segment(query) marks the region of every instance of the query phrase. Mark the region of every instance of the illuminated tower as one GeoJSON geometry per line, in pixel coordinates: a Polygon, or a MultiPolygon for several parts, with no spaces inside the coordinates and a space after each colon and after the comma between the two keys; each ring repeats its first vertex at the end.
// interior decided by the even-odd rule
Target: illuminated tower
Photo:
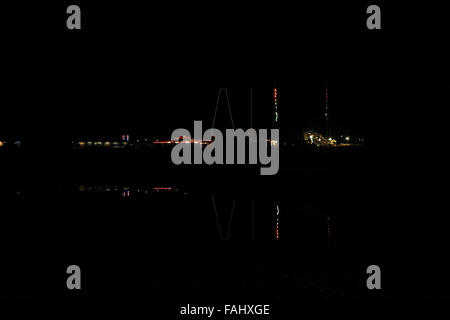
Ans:
{"type": "Polygon", "coordinates": [[[278,89],[275,87],[273,90],[273,95],[274,113],[274,127],[277,128],[278,128],[279,124],[278,105],[278,89]]]}

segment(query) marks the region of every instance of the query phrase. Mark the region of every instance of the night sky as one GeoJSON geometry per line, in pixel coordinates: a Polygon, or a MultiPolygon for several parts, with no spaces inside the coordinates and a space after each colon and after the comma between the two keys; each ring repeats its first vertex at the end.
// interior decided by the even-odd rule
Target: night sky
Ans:
{"type": "MultiPolygon", "coordinates": [[[[2,117],[1,129],[3,133],[36,138],[36,130],[45,135],[56,135],[63,140],[89,135],[119,135],[124,132],[166,137],[177,127],[192,128],[193,120],[202,120],[207,125],[211,124],[219,88],[227,88],[236,127],[248,128],[250,121],[250,88],[253,88],[253,122],[255,127],[270,127],[271,91],[275,84],[279,88],[280,126],[285,135],[299,136],[304,127],[320,129],[323,124],[325,82],[328,81],[330,125],[335,134],[346,133],[369,138],[376,121],[387,108],[393,61],[389,61],[389,45],[391,40],[383,29],[375,33],[365,27],[365,5],[319,4],[309,5],[286,2],[256,1],[245,6],[224,2],[212,5],[181,1],[166,2],[162,4],[142,5],[82,4],[82,29],[78,33],[65,29],[64,6],[49,8],[41,20],[30,10],[21,17],[29,22],[18,27],[23,37],[10,37],[8,73],[10,80],[6,92],[15,107],[7,110],[6,117],[2,117]],[[41,28],[30,28],[39,21],[41,28]]],[[[389,28],[390,16],[387,12],[383,17],[384,27],[389,28]]]]}

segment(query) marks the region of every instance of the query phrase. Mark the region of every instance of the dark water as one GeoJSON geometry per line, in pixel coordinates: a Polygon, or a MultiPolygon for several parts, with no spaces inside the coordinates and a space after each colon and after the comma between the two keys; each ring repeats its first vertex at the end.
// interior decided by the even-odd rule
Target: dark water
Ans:
{"type": "Polygon", "coordinates": [[[82,296],[125,295],[173,296],[206,298],[223,297],[264,297],[272,299],[290,296],[319,297],[360,297],[368,294],[365,283],[367,265],[386,263],[384,252],[385,244],[381,239],[385,218],[370,211],[369,180],[364,149],[354,151],[317,154],[301,157],[281,155],[281,170],[277,176],[258,176],[258,168],[248,167],[192,167],[176,168],[152,154],[138,153],[69,152],[60,159],[71,159],[65,163],[52,162],[55,167],[43,166],[48,170],[28,175],[18,173],[31,162],[28,156],[17,154],[2,158],[11,169],[2,184],[2,235],[7,258],[3,264],[8,280],[1,294],[23,297],[69,295],[65,285],[67,265],[78,264],[83,272],[82,296]]]}

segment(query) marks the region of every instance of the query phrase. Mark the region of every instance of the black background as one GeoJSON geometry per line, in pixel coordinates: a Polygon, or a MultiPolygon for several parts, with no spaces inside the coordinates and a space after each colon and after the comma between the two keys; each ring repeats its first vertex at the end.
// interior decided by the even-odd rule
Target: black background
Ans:
{"type": "MultiPolygon", "coordinates": [[[[354,4],[257,1],[248,3],[176,1],[141,3],[80,2],[82,13],[82,30],[67,30],[65,9],[70,3],[2,5],[2,105],[0,121],[0,134],[6,137],[20,137],[38,155],[25,163],[22,173],[31,185],[52,184],[49,172],[60,171],[61,156],[69,146],[63,142],[87,135],[120,135],[123,131],[166,137],[177,127],[191,128],[193,120],[211,121],[219,88],[229,88],[231,103],[237,127],[249,126],[249,87],[255,92],[254,123],[263,127],[267,118],[266,92],[276,83],[280,88],[281,125],[289,138],[299,134],[297,129],[318,124],[321,112],[316,106],[323,103],[324,83],[328,80],[332,123],[346,133],[366,137],[369,152],[370,184],[375,193],[371,209],[390,207],[383,215],[392,215],[379,238],[388,243],[389,269],[386,281],[396,297],[448,297],[446,286],[446,207],[441,207],[446,180],[439,164],[446,162],[434,152],[445,146],[440,123],[446,116],[440,111],[434,111],[434,99],[443,97],[448,90],[448,80],[442,81],[444,89],[431,96],[426,91],[437,78],[435,74],[445,74],[445,64],[436,63],[446,52],[438,49],[446,38],[437,15],[438,7],[393,6],[382,2],[382,30],[368,30],[365,25],[367,3],[354,4]],[[41,147],[42,140],[55,141],[52,146],[41,147]],[[435,183],[440,179],[444,188],[435,183]]],[[[15,208],[4,208],[1,213],[6,216],[2,244],[7,249],[5,274],[10,280],[33,269],[34,262],[39,265],[33,276],[11,281],[3,292],[5,297],[28,291],[30,278],[38,283],[25,296],[37,297],[49,281],[56,284],[56,252],[64,252],[64,244],[58,240],[68,222],[46,207],[70,206],[63,200],[38,198],[36,204],[29,204],[38,212],[49,213],[27,220],[14,216],[15,208]],[[17,229],[7,227],[12,220],[17,229]],[[35,248],[45,248],[42,254],[35,248]]]]}

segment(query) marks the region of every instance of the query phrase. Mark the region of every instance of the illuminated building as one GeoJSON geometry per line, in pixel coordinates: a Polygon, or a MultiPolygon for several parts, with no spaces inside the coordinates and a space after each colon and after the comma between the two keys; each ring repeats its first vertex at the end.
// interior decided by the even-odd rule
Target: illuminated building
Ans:
{"type": "Polygon", "coordinates": [[[307,129],[303,131],[303,134],[305,143],[314,145],[320,147],[332,147],[336,146],[336,140],[331,137],[326,138],[320,133],[313,130],[307,129]]]}

